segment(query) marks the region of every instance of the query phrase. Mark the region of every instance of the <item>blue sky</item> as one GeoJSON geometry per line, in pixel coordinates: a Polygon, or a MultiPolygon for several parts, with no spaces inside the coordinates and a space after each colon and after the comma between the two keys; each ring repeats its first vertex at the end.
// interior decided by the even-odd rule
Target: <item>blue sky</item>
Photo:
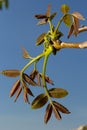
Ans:
{"type": "MultiPolygon", "coordinates": [[[[49,62],[47,68],[47,72],[54,81],[56,87],[61,87],[67,89],[69,93],[69,95],[63,99],[59,100],[62,104],[66,106],[71,112],[71,114],[70,115],[66,115],[62,114],[62,120],[60,121],[56,120],[53,115],[51,119],[46,126],[43,121],[45,107],[39,110],[31,110],[30,106],[29,106],[23,102],[22,95],[15,104],[13,101],[13,98],[9,99],[9,92],[12,86],[16,79],[13,79],[2,76],[0,76],[0,129],[3,130],[25,130],[29,129],[34,130],[34,129],[43,130],[49,130],[47,129],[54,130],[71,130],[79,126],[87,123],[87,50],[85,49],[82,50],[78,49],[64,49],[59,52],[56,57],[52,56],[51,58],[50,56],[49,62]]],[[[42,31],[47,31],[48,27],[47,25],[45,26],[37,26],[37,21],[34,17],[35,14],[41,13],[45,13],[48,4],[51,4],[52,12],[53,12],[57,11],[58,13],[54,21],[55,26],[56,25],[58,20],[61,16],[60,10],[60,6],[63,4],[67,4],[71,7],[71,12],[76,11],[80,12],[86,19],[85,21],[81,21],[81,25],[87,25],[87,2],[86,0],[82,1],[76,0],[75,1],[69,0],[48,0],[44,1],[38,0],[33,1],[31,0],[18,0],[13,1],[11,0],[8,2],[10,3],[9,8],[7,11],[4,7],[3,9],[0,13],[0,70],[9,69],[21,69],[27,62],[26,60],[22,58],[22,47],[26,48],[32,56],[34,56],[38,54],[42,51],[42,47],[37,47],[35,46],[35,42],[36,38],[40,35],[42,31]]],[[[81,34],[77,37],[76,38],[72,36],[68,41],[67,36],[68,28],[63,26],[62,24],[61,29],[65,35],[62,39],[64,41],[76,42],[74,41],[81,42],[87,40],[87,34],[86,32],[81,34]]],[[[34,90],[37,96],[37,94],[38,90],[34,90]]],[[[41,65],[40,63],[40,67],[41,69],[41,65]]]]}

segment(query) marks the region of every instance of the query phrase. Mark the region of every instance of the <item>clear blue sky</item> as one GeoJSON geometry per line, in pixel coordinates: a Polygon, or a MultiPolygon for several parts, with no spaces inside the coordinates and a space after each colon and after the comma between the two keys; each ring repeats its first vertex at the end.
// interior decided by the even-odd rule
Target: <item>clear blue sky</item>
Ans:
{"type": "MultiPolygon", "coordinates": [[[[40,130],[71,130],[83,124],[87,124],[87,50],[73,49],[64,49],[59,52],[56,57],[53,56],[49,59],[48,68],[47,72],[54,81],[55,82],[55,86],[64,88],[68,90],[69,94],[66,98],[59,100],[61,104],[63,104],[71,111],[71,115],[66,115],[62,114],[62,120],[60,121],[56,120],[53,115],[51,119],[46,126],[44,123],[43,120],[44,115],[45,107],[39,110],[31,110],[29,106],[25,104],[21,96],[16,103],[13,102],[13,98],[9,99],[9,92],[12,86],[16,79],[12,79],[2,76],[0,76],[0,130],[28,130],[26,129],[35,130],[33,129],[40,130]]],[[[30,0],[10,0],[9,3],[10,3],[9,8],[7,11],[4,7],[3,9],[0,13],[0,70],[7,69],[21,69],[27,62],[26,60],[22,58],[22,47],[25,47],[29,52],[32,56],[34,56],[40,53],[42,48],[36,47],[35,45],[35,41],[36,39],[42,31],[47,31],[48,27],[49,26],[36,26],[37,21],[34,17],[35,14],[41,13],[45,13],[48,4],[51,4],[52,9],[52,13],[53,12],[57,11],[58,13],[56,18],[54,22],[56,24],[61,15],[60,12],[60,6],[63,4],[67,4],[71,7],[71,12],[76,11],[77,11],[83,14],[83,15],[86,19],[85,21],[81,21],[81,25],[87,25],[87,0],[82,1],[78,0],[45,0],[47,1],[37,0],[34,1],[30,0]]],[[[65,35],[62,39],[63,41],[80,42],[87,40],[87,34],[86,32],[81,34],[76,38],[72,36],[68,41],[67,36],[68,28],[63,26],[61,28],[62,30],[65,35]]],[[[37,91],[40,91],[38,90],[34,90],[37,96],[37,91]]],[[[41,68],[41,63],[40,66],[41,68]]]]}

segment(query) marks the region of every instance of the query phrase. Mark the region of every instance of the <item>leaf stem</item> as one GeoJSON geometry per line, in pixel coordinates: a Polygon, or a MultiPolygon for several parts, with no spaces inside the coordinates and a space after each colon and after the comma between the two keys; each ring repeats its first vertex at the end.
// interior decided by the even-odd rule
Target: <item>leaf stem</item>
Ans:
{"type": "Polygon", "coordinates": [[[34,62],[34,70],[37,70],[37,64],[38,60],[34,62]]]}
{"type": "Polygon", "coordinates": [[[20,78],[22,82],[22,75],[24,72],[30,65],[38,60],[44,56],[45,56],[45,52],[44,52],[40,54],[34,58],[23,67],[21,71],[20,78]]]}
{"type": "Polygon", "coordinates": [[[56,33],[59,28],[59,27],[62,22],[65,15],[63,15],[58,22],[57,26],[56,26],[54,34],[55,33],[56,35],[56,33]]]}
{"type": "Polygon", "coordinates": [[[50,31],[52,35],[53,32],[53,26],[52,21],[49,20],[48,23],[49,21],[50,31]]]}
{"type": "Polygon", "coordinates": [[[51,105],[52,103],[52,101],[50,97],[46,83],[45,78],[46,72],[47,62],[49,57],[52,52],[52,47],[50,47],[47,51],[47,52],[44,58],[43,68],[42,73],[42,79],[44,90],[45,92],[48,97],[48,100],[49,98],[51,105]]]}

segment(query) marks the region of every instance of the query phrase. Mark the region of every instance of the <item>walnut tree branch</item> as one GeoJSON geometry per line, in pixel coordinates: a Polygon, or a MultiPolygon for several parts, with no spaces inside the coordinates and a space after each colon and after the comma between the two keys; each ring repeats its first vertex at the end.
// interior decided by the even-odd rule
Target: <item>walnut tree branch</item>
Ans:
{"type": "Polygon", "coordinates": [[[78,48],[82,49],[83,48],[87,48],[87,41],[79,43],[72,43],[64,42],[58,43],[58,41],[54,41],[56,42],[52,42],[54,43],[53,46],[56,50],[58,50],[64,48],[78,48]]]}
{"type": "Polygon", "coordinates": [[[87,26],[82,26],[84,27],[80,27],[78,30],[79,34],[81,32],[87,31],[87,26]]]}

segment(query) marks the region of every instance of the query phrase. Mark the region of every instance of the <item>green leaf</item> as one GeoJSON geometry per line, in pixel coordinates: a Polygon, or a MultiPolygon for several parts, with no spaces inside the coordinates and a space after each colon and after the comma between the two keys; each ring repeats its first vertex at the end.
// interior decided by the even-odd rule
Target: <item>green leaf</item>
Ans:
{"type": "Polygon", "coordinates": [[[0,0],[0,9],[2,9],[3,3],[7,9],[9,5],[9,4],[8,0],[0,0]]]}
{"type": "Polygon", "coordinates": [[[5,0],[5,7],[8,8],[9,4],[8,0],[5,0]]]}
{"type": "Polygon", "coordinates": [[[47,95],[45,94],[40,94],[40,95],[36,97],[33,101],[31,105],[32,109],[37,109],[42,107],[47,103],[48,99],[47,95]]]}
{"type": "Polygon", "coordinates": [[[68,95],[68,94],[67,90],[66,90],[62,88],[53,88],[49,90],[49,93],[51,97],[56,98],[62,98],[68,95]]]}
{"type": "Polygon", "coordinates": [[[2,8],[2,1],[0,1],[0,11],[2,8]]]}
{"type": "Polygon", "coordinates": [[[68,5],[64,4],[61,6],[61,10],[63,14],[64,14],[68,13],[70,9],[68,5]]]}
{"type": "Polygon", "coordinates": [[[64,22],[66,26],[70,27],[72,23],[72,19],[70,15],[68,14],[64,16],[63,21],[64,22]]]}
{"type": "Polygon", "coordinates": [[[44,42],[44,38],[46,34],[47,33],[43,33],[37,38],[36,43],[37,46],[43,43],[44,42]]]}

